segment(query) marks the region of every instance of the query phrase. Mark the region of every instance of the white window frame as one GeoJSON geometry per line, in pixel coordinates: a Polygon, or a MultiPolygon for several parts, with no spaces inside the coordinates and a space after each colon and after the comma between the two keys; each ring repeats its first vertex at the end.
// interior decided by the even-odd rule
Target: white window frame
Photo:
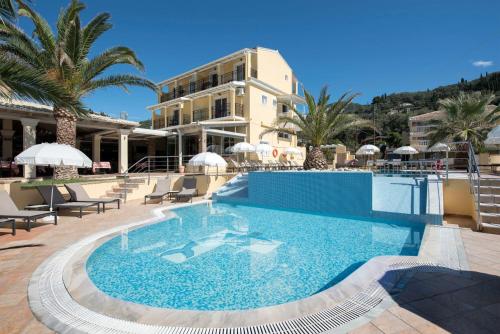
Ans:
{"type": "Polygon", "coordinates": [[[263,105],[267,105],[268,100],[268,96],[264,94],[262,94],[261,97],[261,104],[263,105]]]}

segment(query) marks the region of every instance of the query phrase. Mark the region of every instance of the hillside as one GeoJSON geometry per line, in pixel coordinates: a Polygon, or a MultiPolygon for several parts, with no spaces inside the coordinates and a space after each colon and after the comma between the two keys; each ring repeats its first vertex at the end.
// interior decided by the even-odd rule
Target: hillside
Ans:
{"type": "MultiPolygon", "coordinates": [[[[438,109],[438,101],[441,99],[456,96],[461,91],[469,92],[474,91],[491,92],[495,93],[497,97],[493,103],[497,105],[500,104],[500,72],[482,74],[479,78],[469,81],[461,79],[457,83],[417,92],[404,92],[389,94],[374,97],[370,105],[353,104],[350,108],[350,112],[357,113],[363,117],[371,120],[373,116],[373,110],[375,110],[375,124],[383,136],[377,140],[380,144],[384,143],[394,147],[409,144],[408,131],[408,118],[412,116],[436,110],[438,109]]],[[[373,132],[365,130],[354,130],[341,137],[340,141],[344,143],[353,150],[362,143],[373,141],[373,132]]]]}

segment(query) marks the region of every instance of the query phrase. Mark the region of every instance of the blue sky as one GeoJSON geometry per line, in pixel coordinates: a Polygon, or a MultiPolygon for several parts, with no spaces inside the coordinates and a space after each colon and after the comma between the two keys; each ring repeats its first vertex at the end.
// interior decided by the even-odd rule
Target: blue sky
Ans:
{"type": "MultiPolygon", "coordinates": [[[[125,45],[134,49],[146,67],[145,76],[156,82],[245,47],[263,46],[279,50],[292,67],[305,87],[315,94],[326,83],[334,96],[349,90],[362,93],[358,103],[370,102],[373,96],[392,92],[422,90],[458,81],[461,77],[472,79],[487,71],[500,71],[500,0],[440,0],[314,1],[272,1],[268,0],[236,1],[196,1],[192,0],[174,1],[146,0],[86,0],[87,8],[82,16],[84,24],[95,14],[105,11],[111,13],[114,26],[96,45],[95,52],[117,45],[125,45]]],[[[128,112],[130,120],[141,120],[150,117],[145,107],[156,102],[155,94],[145,89],[134,88],[128,94],[116,88],[98,92],[85,100],[90,108],[116,116],[122,111],[128,112]]],[[[33,0],[33,6],[53,24],[60,10],[70,0],[33,0]]],[[[29,30],[25,20],[20,21],[29,30]]],[[[121,72],[129,69],[120,67],[121,72]]]]}

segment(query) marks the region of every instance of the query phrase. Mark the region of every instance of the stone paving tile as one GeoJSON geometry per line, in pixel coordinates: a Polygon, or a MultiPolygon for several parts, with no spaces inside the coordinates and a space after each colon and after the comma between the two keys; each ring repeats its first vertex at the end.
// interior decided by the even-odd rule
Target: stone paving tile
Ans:
{"type": "Polygon", "coordinates": [[[417,314],[412,309],[398,306],[394,306],[387,310],[403,321],[416,330],[421,333],[434,333],[438,334],[445,333],[449,333],[430,321],[422,317],[417,314]]]}
{"type": "Polygon", "coordinates": [[[378,317],[371,322],[375,326],[384,333],[388,334],[395,333],[401,333],[404,331],[408,331],[415,330],[411,326],[397,317],[389,311],[385,311],[378,317]]]}
{"type": "Polygon", "coordinates": [[[450,318],[444,321],[442,325],[444,327],[449,331],[453,333],[460,334],[491,334],[496,333],[480,326],[466,318],[461,316],[457,317],[450,318]]]}
{"type": "Polygon", "coordinates": [[[349,334],[381,334],[385,333],[383,332],[376,327],[376,326],[371,323],[368,323],[364,325],[359,327],[354,330],[350,331],[349,334]]]}

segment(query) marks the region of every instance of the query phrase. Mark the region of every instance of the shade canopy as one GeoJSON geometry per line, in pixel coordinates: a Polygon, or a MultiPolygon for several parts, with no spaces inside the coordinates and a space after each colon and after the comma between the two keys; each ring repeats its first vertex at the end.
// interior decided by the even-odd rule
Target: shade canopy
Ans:
{"type": "Polygon", "coordinates": [[[356,155],[373,155],[380,152],[380,149],[374,145],[369,144],[361,146],[356,152],[356,155]]]}
{"type": "Polygon", "coordinates": [[[450,147],[447,144],[443,143],[436,143],[436,144],[429,148],[428,151],[431,152],[448,152],[450,151],[450,147]]]}
{"type": "Polygon", "coordinates": [[[487,145],[500,145],[500,126],[496,126],[495,128],[488,133],[487,138],[484,142],[487,145]]]}
{"type": "Polygon", "coordinates": [[[240,153],[255,152],[255,148],[252,144],[245,142],[239,142],[233,146],[232,151],[234,153],[240,153]]]}
{"type": "Polygon", "coordinates": [[[23,165],[48,166],[56,167],[63,166],[71,166],[81,168],[92,168],[92,161],[81,151],[69,145],[53,143],[44,143],[32,146],[15,157],[16,164],[23,165]]]}
{"type": "Polygon", "coordinates": [[[283,151],[287,154],[296,155],[302,155],[302,151],[299,149],[295,147],[288,147],[283,151]]]}
{"type": "Polygon", "coordinates": [[[410,146],[403,146],[398,148],[393,152],[393,153],[401,155],[409,155],[418,154],[418,151],[414,148],[410,146]]]}
{"type": "Polygon", "coordinates": [[[262,141],[257,145],[256,144],[255,151],[256,153],[261,155],[262,156],[266,156],[270,155],[273,149],[272,146],[269,145],[268,142],[262,141]]]}
{"type": "Polygon", "coordinates": [[[208,166],[213,167],[211,166],[223,167],[227,166],[227,162],[219,155],[215,153],[209,152],[204,152],[196,155],[189,160],[188,165],[195,166],[208,166]]]}

